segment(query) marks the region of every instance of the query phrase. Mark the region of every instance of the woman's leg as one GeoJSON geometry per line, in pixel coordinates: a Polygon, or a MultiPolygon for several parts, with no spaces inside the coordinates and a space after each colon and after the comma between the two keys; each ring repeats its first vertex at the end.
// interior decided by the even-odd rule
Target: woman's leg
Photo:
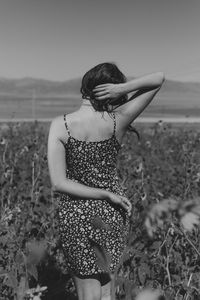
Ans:
{"type": "Polygon", "coordinates": [[[101,285],[99,281],[96,279],[91,278],[83,279],[80,278],[76,276],[71,277],[73,278],[77,292],[79,300],[101,300],[102,293],[101,289],[101,285]]]}
{"type": "Polygon", "coordinates": [[[102,291],[102,295],[101,300],[111,300],[111,282],[107,283],[106,285],[104,285],[101,287],[102,291]]]}

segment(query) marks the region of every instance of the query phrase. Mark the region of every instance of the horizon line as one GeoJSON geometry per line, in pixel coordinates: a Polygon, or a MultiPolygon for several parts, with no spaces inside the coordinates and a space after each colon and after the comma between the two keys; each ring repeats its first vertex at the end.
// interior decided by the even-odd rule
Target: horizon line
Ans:
{"type": "MultiPolygon", "coordinates": [[[[57,82],[61,83],[73,80],[80,80],[83,78],[81,77],[73,77],[69,79],[57,80],[59,79],[50,79],[42,77],[27,76],[17,77],[0,76],[0,80],[27,80],[25,79],[38,80],[46,81],[55,82],[53,83],[57,82]]],[[[174,78],[166,77],[164,78],[168,81],[184,83],[200,83],[200,78],[198,82],[198,80],[183,80],[174,78]]],[[[127,79],[132,79],[135,77],[133,76],[127,76],[127,79]]]]}

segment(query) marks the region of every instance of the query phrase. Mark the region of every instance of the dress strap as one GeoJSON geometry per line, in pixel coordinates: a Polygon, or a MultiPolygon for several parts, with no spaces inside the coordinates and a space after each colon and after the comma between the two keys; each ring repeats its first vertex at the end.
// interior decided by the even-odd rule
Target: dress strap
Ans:
{"type": "Polygon", "coordinates": [[[116,129],[116,117],[114,112],[111,114],[113,114],[114,122],[114,126],[113,135],[115,135],[116,129]]]}
{"type": "Polygon", "coordinates": [[[66,118],[66,114],[64,114],[64,117],[65,125],[68,135],[71,136],[70,133],[67,123],[66,118]]]}

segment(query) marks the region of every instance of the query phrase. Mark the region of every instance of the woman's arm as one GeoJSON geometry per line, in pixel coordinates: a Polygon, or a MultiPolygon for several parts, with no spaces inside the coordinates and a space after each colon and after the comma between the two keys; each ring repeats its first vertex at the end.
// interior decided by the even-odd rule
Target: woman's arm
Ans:
{"type": "Polygon", "coordinates": [[[161,86],[164,80],[164,73],[162,72],[155,72],[157,73],[153,73],[138,77],[123,84],[121,84],[121,94],[125,94],[138,90],[144,89],[148,89],[148,90],[157,88],[161,86]]]}
{"type": "Polygon", "coordinates": [[[50,176],[52,186],[52,190],[58,192],[66,193],[74,197],[82,198],[86,199],[110,199],[109,191],[103,189],[90,187],[85,185],[66,178],[66,168],[65,153],[65,149],[62,140],[61,133],[62,131],[59,116],[52,121],[50,127],[48,139],[48,165],[50,176]]]}
{"type": "Polygon", "coordinates": [[[123,95],[131,92],[135,92],[127,102],[122,104],[117,108],[117,112],[119,112],[121,121],[121,127],[125,128],[134,121],[139,114],[148,106],[153,99],[156,94],[160,89],[164,81],[164,74],[161,72],[157,72],[137,78],[136,78],[125,83],[115,84],[105,84],[97,86],[93,91],[96,99],[100,101],[108,98],[112,99],[117,98],[123,95]]]}
{"type": "Polygon", "coordinates": [[[136,78],[133,79],[124,83],[116,84],[104,84],[96,86],[93,90],[96,99],[99,100],[104,100],[109,98],[112,99],[120,97],[125,94],[139,90],[152,89],[153,89],[157,88],[161,86],[164,80],[164,73],[162,72],[155,72],[157,73],[153,73],[136,78]]]}

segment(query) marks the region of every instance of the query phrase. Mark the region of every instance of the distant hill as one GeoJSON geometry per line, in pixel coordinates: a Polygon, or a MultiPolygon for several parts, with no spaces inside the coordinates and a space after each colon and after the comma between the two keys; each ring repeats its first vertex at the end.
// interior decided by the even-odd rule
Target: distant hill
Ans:
{"type": "Polygon", "coordinates": [[[22,96],[26,96],[26,97],[31,95],[33,91],[39,96],[54,95],[59,96],[59,95],[63,96],[64,95],[73,93],[78,94],[79,92],[80,87],[81,83],[81,79],[74,79],[66,81],[61,82],[57,81],[52,81],[41,79],[28,78],[16,79],[6,79],[0,78],[0,95],[13,95],[17,97],[22,96]]]}
{"type": "MultiPolygon", "coordinates": [[[[17,117],[22,116],[26,117],[31,116],[34,114],[41,117],[52,117],[65,111],[74,111],[81,103],[81,93],[80,95],[81,78],[73,79],[63,82],[32,78],[10,79],[0,78],[0,118],[4,116],[9,117],[13,116],[17,117]],[[37,106],[33,113],[32,100],[34,96],[37,106]]],[[[168,115],[175,115],[200,116],[200,82],[184,82],[174,81],[166,79],[161,89],[152,102],[142,114],[151,116],[163,114],[168,115]]]]}
{"type": "Polygon", "coordinates": [[[179,82],[180,81],[185,82],[200,82],[200,74],[199,67],[200,61],[196,61],[191,70],[191,65],[188,69],[186,74],[181,74],[177,75],[177,77],[173,78],[173,80],[177,80],[178,77],[179,82]]]}

